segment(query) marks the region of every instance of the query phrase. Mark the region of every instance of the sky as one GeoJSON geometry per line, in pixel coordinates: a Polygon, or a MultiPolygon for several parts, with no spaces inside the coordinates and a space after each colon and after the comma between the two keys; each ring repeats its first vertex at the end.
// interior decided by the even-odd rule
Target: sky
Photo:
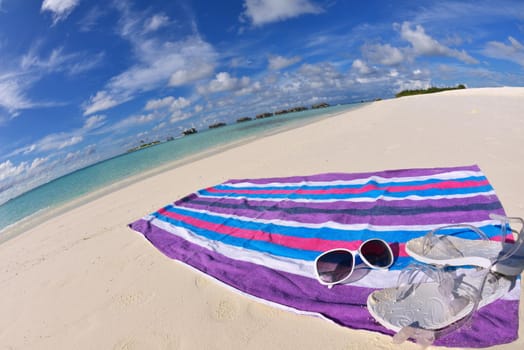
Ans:
{"type": "Polygon", "coordinates": [[[146,0],[0,0],[0,204],[28,190],[62,175],[122,153],[140,143],[179,136],[185,128],[207,129],[208,125],[217,122],[232,123],[238,118],[295,106],[308,106],[322,102],[333,104],[392,97],[401,90],[463,84],[469,87],[524,86],[524,1],[452,1],[236,0],[146,0]]]}

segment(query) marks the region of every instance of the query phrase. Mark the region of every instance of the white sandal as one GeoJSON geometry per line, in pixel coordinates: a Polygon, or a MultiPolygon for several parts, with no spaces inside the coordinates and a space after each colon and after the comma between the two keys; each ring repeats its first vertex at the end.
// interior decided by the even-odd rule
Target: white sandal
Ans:
{"type": "Polygon", "coordinates": [[[412,264],[400,273],[398,287],[378,290],[370,294],[367,300],[368,310],[375,319],[385,327],[398,333],[394,337],[394,342],[400,343],[410,338],[423,345],[430,345],[435,339],[456,329],[466,323],[474,312],[479,308],[496,300],[509,291],[513,284],[514,280],[494,273],[487,269],[467,269],[448,271],[434,266],[419,264],[412,264]]]}
{"type": "Polygon", "coordinates": [[[466,224],[456,224],[443,226],[429,232],[425,236],[410,240],[406,244],[406,252],[415,259],[428,264],[454,266],[465,266],[470,265],[488,268],[495,272],[508,276],[518,276],[524,269],[524,220],[520,218],[510,218],[492,214],[490,218],[502,221],[501,228],[502,242],[491,241],[479,228],[466,224]],[[447,229],[460,227],[469,229],[477,233],[483,239],[479,240],[466,239],[444,234],[434,234],[439,231],[443,232],[447,229]],[[510,221],[521,223],[522,227],[515,243],[504,243],[510,221]]]}

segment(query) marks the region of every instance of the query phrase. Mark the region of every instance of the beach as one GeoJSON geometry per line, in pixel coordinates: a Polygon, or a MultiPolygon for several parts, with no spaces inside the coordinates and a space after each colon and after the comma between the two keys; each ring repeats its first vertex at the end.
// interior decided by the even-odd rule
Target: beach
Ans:
{"type": "MultiPolygon", "coordinates": [[[[356,349],[364,347],[394,349],[390,336],[345,328],[319,318],[295,314],[251,299],[162,254],[141,235],[128,228],[128,224],[194,191],[232,179],[274,177],[340,172],[349,173],[397,169],[445,167],[477,164],[493,186],[508,215],[524,217],[524,174],[522,141],[524,137],[524,88],[483,88],[461,90],[380,101],[304,126],[248,142],[150,176],[49,219],[0,245],[0,311],[0,349],[296,349],[356,349]]],[[[519,329],[519,340],[495,347],[502,349],[521,349],[524,343],[522,329],[519,329]]],[[[420,348],[412,343],[403,343],[402,348],[420,348]]],[[[520,309],[519,320],[523,319],[524,312],[520,309]]]]}

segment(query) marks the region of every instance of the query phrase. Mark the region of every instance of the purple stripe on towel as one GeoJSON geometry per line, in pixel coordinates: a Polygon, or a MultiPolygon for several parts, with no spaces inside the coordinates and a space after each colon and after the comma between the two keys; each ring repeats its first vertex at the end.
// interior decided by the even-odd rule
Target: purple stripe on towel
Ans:
{"type": "Polygon", "coordinates": [[[341,180],[345,181],[366,178],[371,176],[375,176],[387,178],[414,176],[426,176],[449,172],[452,171],[480,171],[480,168],[476,165],[472,165],[470,166],[464,166],[444,168],[420,169],[389,170],[377,172],[355,173],[351,174],[345,173],[334,173],[305,176],[283,177],[277,178],[255,179],[234,179],[224,182],[227,184],[232,184],[246,182],[257,184],[266,184],[274,182],[287,183],[291,183],[305,181],[332,181],[341,180]]]}
{"type": "Polygon", "coordinates": [[[275,220],[294,221],[306,224],[317,224],[324,223],[328,221],[344,224],[367,224],[384,226],[399,225],[417,225],[440,224],[452,222],[473,222],[486,220],[490,220],[489,214],[494,213],[504,216],[504,212],[498,201],[494,203],[483,206],[470,206],[469,210],[460,211],[455,207],[448,210],[436,209],[432,212],[428,211],[420,214],[398,214],[380,215],[381,211],[377,208],[364,211],[361,215],[353,215],[344,213],[344,210],[323,213],[317,210],[310,208],[304,204],[296,204],[302,206],[303,210],[280,210],[274,207],[263,211],[262,208],[254,209],[247,206],[232,207],[228,205],[220,205],[220,203],[210,204],[203,202],[198,199],[184,202],[176,202],[179,207],[189,208],[199,210],[207,210],[212,208],[213,213],[232,215],[261,220],[275,220]],[[483,210],[479,210],[479,208],[487,208],[483,210]]]}
{"type": "Polygon", "coordinates": [[[379,207],[384,207],[398,210],[425,207],[437,209],[454,206],[465,206],[479,204],[491,204],[495,203],[501,206],[498,198],[494,195],[486,195],[480,194],[475,196],[460,198],[448,198],[444,201],[440,199],[406,200],[408,199],[390,200],[377,199],[373,201],[363,202],[342,201],[324,202],[300,202],[289,199],[281,200],[283,199],[272,200],[243,198],[215,197],[211,198],[207,197],[201,197],[197,194],[191,194],[175,202],[176,205],[183,205],[187,202],[191,202],[195,200],[211,205],[215,203],[221,203],[231,206],[242,206],[268,208],[291,209],[300,206],[306,206],[313,209],[321,209],[342,210],[346,209],[355,210],[367,210],[379,207]]]}
{"type": "MultiPolygon", "coordinates": [[[[367,297],[374,289],[344,285],[329,289],[319,284],[316,280],[268,268],[264,266],[233,259],[201,247],[169,233],[153,225],[148,221],[142,219],[130,224],[131,228],[142,233],[150,242],[167,256],[181,261],[211,276],[224,283],[252,296],[284,305],[302,311],[319,313],[341,325],[353,328],[377,331],[387,334],[393,333],[384,328],[373,320],[366,308],[367,297]]],[[[513,341],[517,338],[518,322],[518,301],[500,300],[479,310],[475,315],[471,326],[463,328],[437,340],[435,345],[462,347],[484,347],[513,341]]]]}

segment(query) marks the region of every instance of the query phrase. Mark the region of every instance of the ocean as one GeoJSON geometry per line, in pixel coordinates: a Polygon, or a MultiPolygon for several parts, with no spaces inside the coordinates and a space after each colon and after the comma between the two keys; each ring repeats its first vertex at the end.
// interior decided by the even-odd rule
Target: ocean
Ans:
{"type": "Polygon", "coordinates": [[[121,186],[137,181],[148,174],[153,170],[171,165],[174,167],[191,157],[205,154],[235,145],[240,142],[244,142],[271,134],[294,128],[362,106],[362,104],[349,104],[309,110],[227,125],[219,128],[202,131],[130,153],[126,153],[73,172],[29,191],[0,205],[0,243],[30,228],[34,222],[41,221],[105,194],[121,186]]]}

